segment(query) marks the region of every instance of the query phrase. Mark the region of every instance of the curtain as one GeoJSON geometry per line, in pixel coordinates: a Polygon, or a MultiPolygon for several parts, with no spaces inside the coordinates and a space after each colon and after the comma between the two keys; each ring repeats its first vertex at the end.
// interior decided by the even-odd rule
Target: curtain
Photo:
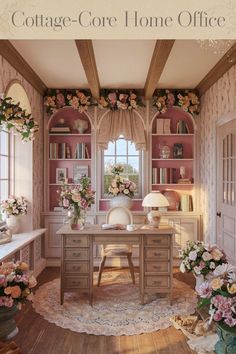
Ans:
{"type": "Polygon", "coordinates": [[[120,109],[115,111],[110,111],[102,120],[98,134],[98,137],[97,141],[99,148],[104,150],[107,149],[109,141],[114,141],[118,139],[120,135],[123,135],[126,140],[130,140],[134,142],[136,150],[146,150],[146,138],[143,123],[140,117],[131,110],[122,110],[120,109]]]}

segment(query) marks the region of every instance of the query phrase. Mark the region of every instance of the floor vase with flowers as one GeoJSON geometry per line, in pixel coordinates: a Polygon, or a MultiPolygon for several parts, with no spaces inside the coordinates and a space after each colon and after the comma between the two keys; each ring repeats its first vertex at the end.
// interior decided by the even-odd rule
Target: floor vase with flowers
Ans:
{"type": "Polygon", "coordinates": [[[8,340],[15,336],[18,332],[18,329],[15,322],[14,317],[18,309],[14,304],[12,307],[1,306],[0,309],[0,339],[3,340],[8,340]]]}
{"type": "Polygon", "coordinates": [[[216,354],[235,354],[236,352],[236,327],[230,327],[226,325],[222,324],[218,324],[216,329],[219,339],[215,346],[215,350],[216,354]]]}

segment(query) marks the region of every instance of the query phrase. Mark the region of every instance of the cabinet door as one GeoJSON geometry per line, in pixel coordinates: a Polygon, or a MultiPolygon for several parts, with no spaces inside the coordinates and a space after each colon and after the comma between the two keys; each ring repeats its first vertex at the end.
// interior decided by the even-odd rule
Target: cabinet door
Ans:
{"type": "Polygon", "coordinates": [[[51,258],[49,257],[56,258],[61,257],[61,236],[56,234],[58,230],[62,225],[62,221],[61,217],[56,217],[58,218],[52,217],[46,217],[45,220],[45,228],[47,228],[47,231],[45,237],[45,254],[46,258],[51,258]]]}

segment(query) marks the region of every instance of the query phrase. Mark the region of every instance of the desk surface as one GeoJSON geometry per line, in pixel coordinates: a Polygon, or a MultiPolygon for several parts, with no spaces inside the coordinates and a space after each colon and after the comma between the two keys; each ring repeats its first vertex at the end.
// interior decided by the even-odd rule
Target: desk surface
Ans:
{"type": "Polygon", "coordinates": [[[109,229],[111,230],[105,230],[101,228],[101,225],[86,225],[84,229],[82,230],[72,230],[69,225],[63,225],[56,233],[61,235],[66,234],[88,234],[97,235],[99,234],[105,236],[106,234],[109,235],[113,235],[111,234],[118,235],[116,234],[123,235],[127,235],[127,234],[131,235],[150,234],[150,235],[157,234],[172,234],[176,232],[174,228],[173,228],[168,225],[162,225],[158,228],[150,228],[146,225],[143,225],[139,227],[135,231],[119,230],[109,229]]]}

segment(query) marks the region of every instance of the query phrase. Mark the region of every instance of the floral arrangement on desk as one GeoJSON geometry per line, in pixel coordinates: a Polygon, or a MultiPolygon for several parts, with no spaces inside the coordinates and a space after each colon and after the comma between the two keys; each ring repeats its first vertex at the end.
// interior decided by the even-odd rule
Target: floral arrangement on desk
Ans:
{"type": "Polygon", "coordinates": [[[0,266],[0,307],[6,307],[10,308],[15,305],[20,309],[25,300],[32,300],[32,288],[37,284],[36,280],[33,276],[29,276],[27,273],[28,269],[28,265],[23,262],[12,263],[14,262],[3,262],[0,266]]]}
{"type": "Polygon", "coordinates": [[[59,205],[63,207],[64,208],[68,208],[72,206],[79,212],[80,209],[87,210],[95,201],[95,191],[92,190],[90,185],[90,181],[89,177],[83,177],[78,181],[81,182],[77,185],[68,185],[68,180],[66,179],[61,186],[60,190],[56,191],[59,193],[59,205]]]}
{"type": "Polygon", "coordinates": [[[131,198],[133,197],[136,190],[136,184],[133,182],[120,176],[121,175],[119,174],[124,172],[124,167],[121,165],[117,165],[113,167],[111,171],[114,177],[109,187],[108,188],[108,193],[114,197],[121,194],[127,196],[131,198]]]}
{"type": "Polygon", "coordinates": [[[196,93],[190,90],[157,90],[155,96],[153,96],[153,106],[155,106],[160,113],[165,113],[169,107],[171,107],[175,105],[181,107],[184,111],[188,112],[193,115],[195,115],[199,114],[199,108],[200,102],[198,97],[196,93]]]}
{"type": "Polygon", "coordinates": [[[34,134],[39,128],[38,123],[33,119],[32,115],[28,113],[20,107],[20,103],[15,103],[11,97],[7,97],[3,98],[0,97],[0,128],[3,128],[7,130],[13,130],[15,134],[20,136],[23,142],[28,142],[26,141],[34,140],[34,134]]]}
{"type": "Polygon", "coordinates": [[[214,271],[218,266],[228,262],[227,261],[225,253],[216,246],[214,245],[209,245],[199,241],[196,242],[192,241],[187,241],[185,248],[182,251],[182,261],[180,267],[181,272],[192,272],[196,276],[202,275],[205,276],[210,273],[214,271]]]}
{"type": "Polygon", "coordinates": [[[141,97],[137,96],[135,92],[133,91],[124,91],[122,92],[118,90],[110,91],[111,92],[104,90],[101,94],[98,104],[99,108],[107,108],[114,111],[120,109],[124,110],[128,109],[129,110],[136,109],[140,106],[144,106],[141,97]]]}
{"type": "Polygon", "coordinates": [[[10,215],[16,216],[23,215],[27,214],[28,203],[26,199],[22,196],[21,197],[9,196],[9,198],[0,202],[0,209],[1,209],[3,213],[5,213],[7,217],[12,216],[10,215]]]}
{"type": "Polygon", "coordinates": [[[47,113],[52,114],[56,112],[57,110],[66,106],[70,106],[77,110],[81,113],[87,110],[90,105],[92,104],[91,100],[91,96],[89,95],[87,91],[83,91],[76,89],[69,90],[63,89],[49,89],[44,99],[44,104],[46,108],[47,113]]]}
{"type": "Polygon", "coordinates": [[[235,268],[229,264],[224,264],[217,266],[213,273],[213,278],[202,283],[198,290],[198,295],[200,296],[200,300],[198,306],[200,308],[208,305],[209,311],[210,316],[211,314],[210,323],[214,321],[224,326],[225,325],[231,327],[236,327],[236,277],[235,268]]]}

